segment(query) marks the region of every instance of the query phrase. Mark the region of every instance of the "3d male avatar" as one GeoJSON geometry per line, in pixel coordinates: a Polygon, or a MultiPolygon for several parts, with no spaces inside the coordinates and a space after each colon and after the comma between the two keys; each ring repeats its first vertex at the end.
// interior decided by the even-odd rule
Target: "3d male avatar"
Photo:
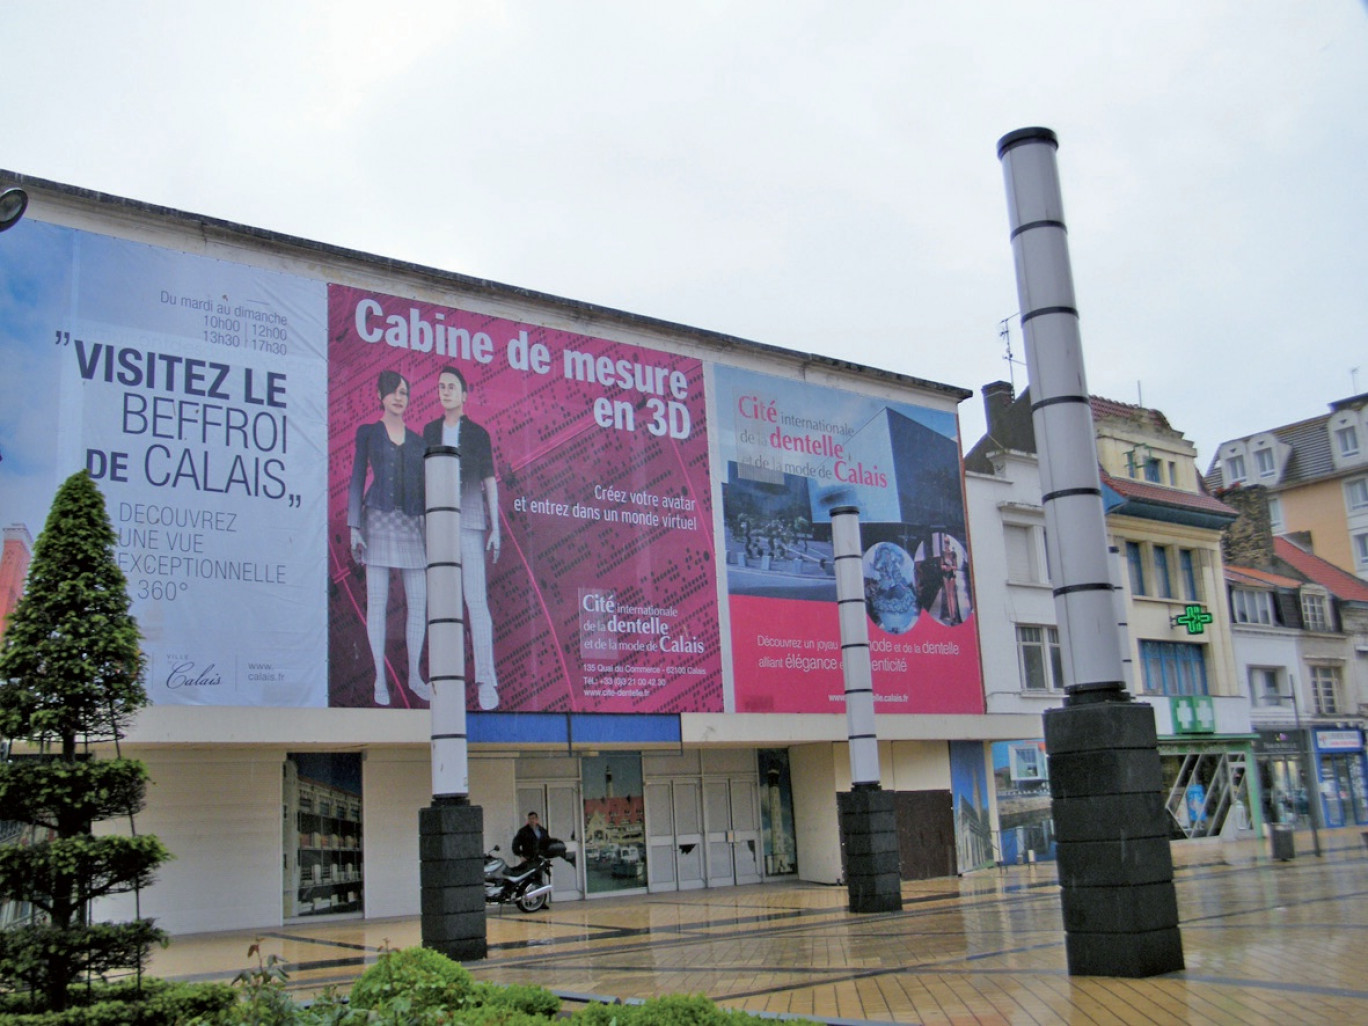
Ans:
{"type": "Polygon", "coordinates": [[[498,685],[493,652],[493,627],[487,599],[486,552],[492,562],[497,562],[501,549],[498,495],[491,440],[488,431],[463,414],[469,391],[463,374],[453,366],[444,366],[438,375],[439,400],[445,414],[424,426],[423,439],[429,445],[449,445],[460,449],[461,545],[463,591],[474,657],[480,709],[495,710],[499,704],[498,685]]]}

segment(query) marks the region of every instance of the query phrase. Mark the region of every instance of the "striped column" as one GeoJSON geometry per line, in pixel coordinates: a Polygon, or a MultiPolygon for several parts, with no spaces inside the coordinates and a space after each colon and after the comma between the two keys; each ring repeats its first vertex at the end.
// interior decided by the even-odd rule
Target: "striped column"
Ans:
{"type": "Polygon", "coordinates": [[[469,803],[469,784],[460,534],[459,450],[446,445],[428,448],[425,458],[429,670],[432,693],[430,709],[432,804],[419,812],[419,848],[421,935],[423,945],[460,962],[482,959],[488,955],[483,880],[483,809],[469,803]]]}
{"type": "Polygon", "coordinates": [[[1057,138],[1048,128],[1025,128],[1002,137],[997,150],[1004,170],[1046,522],[1051,550],[1051,576],[1066,658],[1065,707],[1046,710],[1043,718],[1069,974],[1146,977],[1184,969],[1160,757],[1152,706],[1130,701],[1122,652],[1125,624],[1109,545],[1056,163],[1057,138]]]}
{"type": "Polygon", "coordinates": [[[879,913],[901,910],[900,858],[894,793],[881,790],[861,540],[858,509],[854,506],[839,506],[831,510],[831,517],[852,787],[837,796],[849,910],[854,913],[879,913]]]}
{"type": "Polygon", "coordinates": [[[468,753],[466,722],[465,648],[461,570],[459,450],[450,446],[431,446],[425,454],[426,522],[429,670],[433,695],[430,703],[432,792],[435,799],[467,797],[469,792],[468,753]]]}
{"type": "Polygon", "coordinates": [[[1002,137],[997,148],[1006,179],[1010,226],[1038,452],[1044,514],[1050,545],[1055,601],[1071,674],[1066,689],[1073,701],[1104,700],[1124,691],[1124,675],[1118,636],[1101,485],[1092,419],[1056,161],[1057,137],[1047,128],[1025,128],[1002,137]]]}
{"type": "Polygon", "coordinates": [[[863,566],[858,507],[841,506],[831,509],[831,519],[839,620],[852,785],[855,789],[880,787],[880,779],[866,601],[864,589],[863,566]]]}

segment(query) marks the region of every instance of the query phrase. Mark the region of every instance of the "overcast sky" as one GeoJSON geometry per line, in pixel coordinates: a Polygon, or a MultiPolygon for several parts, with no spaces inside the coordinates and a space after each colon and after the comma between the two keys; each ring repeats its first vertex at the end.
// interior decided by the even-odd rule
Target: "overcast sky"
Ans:
{"type": "MultiPolygon", "coordinates": [[[[344,0],[245,2],[12,0],[5,4],[0,168],[970,388],[1010,376],[999,323],[1018,310],[997,138],[1024,125],[1056,130],[1090,391],[1159,408],[1197,445],[1203,471],[1219,441],[1321,414],[1329,401],[1368,389],[1368,18],[1363,0],[1206,0],[1202,2],[761,2],[359,2],[344,0]]],[[[960,406],[966,449],[984,430],[980,397],[960,406]]],[[[1024,344],[1012,320],[1012,351],[1024,361],[1024,344]]]]}

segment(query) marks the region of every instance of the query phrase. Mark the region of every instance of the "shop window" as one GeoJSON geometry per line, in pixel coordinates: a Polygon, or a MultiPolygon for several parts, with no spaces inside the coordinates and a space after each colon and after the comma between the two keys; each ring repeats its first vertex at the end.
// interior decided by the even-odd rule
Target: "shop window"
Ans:
{"type": "Polygon", "coordinates": [[[286,879],[284,913],[286,918],[326,915],[360,914],[364,906],[364,863],[361,824],[361,758],[356,753],[290,753],[286,759],[284,789],[286,813],[284,845],[286,879]]]}
{"type": "Polygon", "coordinates": [[[643,777],[640,753],[625,752],[608,755],[587,756],[581,760],[582,773],[581,792],[583,805],[587,890],[589,895],[646,888],[648,876],[643,777]]]}
{"type": "Polygon", "coordinates": [[[765,872],[767,876],[797,874],[796,835],[794,820],[792,788],[787,749],[760,749],[759,754],[759,770],[762,787],[761,807],[765,872]]]}

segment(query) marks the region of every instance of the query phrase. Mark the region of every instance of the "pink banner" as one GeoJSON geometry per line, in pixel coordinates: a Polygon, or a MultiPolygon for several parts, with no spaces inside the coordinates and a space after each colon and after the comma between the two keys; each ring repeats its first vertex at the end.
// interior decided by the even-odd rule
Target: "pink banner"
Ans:
{"type": "MultiPolygon", "coordinates": [[[[836,604],[733,595],[730,600],[734,665],[745,668],[745,687],[738,687],[737,712],[846,712],[836,604]]],[[[911,632],[890,635],[871,622],[869,631],[877,714],[979,714],[983,712],[973,616],[951,627],[924,613],[911,632]]]]}
{"type": "Polygon", "coordinates": [[[646,712],[721,711],[721,676],[702,366],[694,359],[341,286],[329,287],[329,452],[330,704],[337,706],[425,706],[427,671],[422,626],[409,613],[409,594],[421,592],[421,525],[412,521],[421,453],[429,444],[455,444],[461,451],[468,708],[489,711],[646,712]]]}

